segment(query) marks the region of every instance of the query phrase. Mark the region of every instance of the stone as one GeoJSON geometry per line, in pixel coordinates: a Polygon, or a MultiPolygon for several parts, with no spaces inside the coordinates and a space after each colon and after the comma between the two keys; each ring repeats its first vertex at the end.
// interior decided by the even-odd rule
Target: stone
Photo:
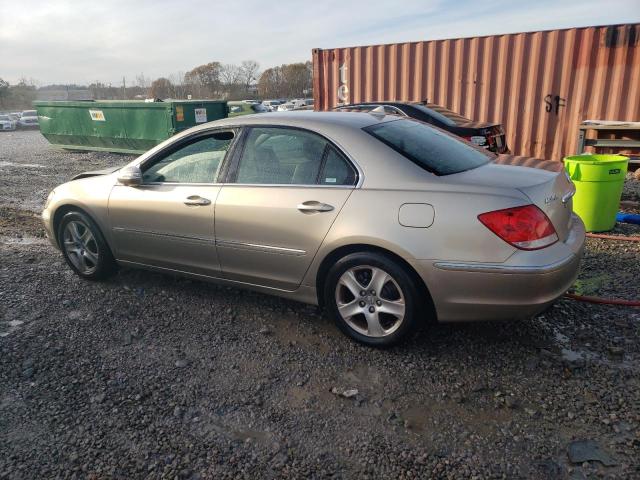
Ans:
{"type": "Polygon", "coordinates": [[[619,463],[610,455],[601,448],[598,443],[592,440],[578,440],[571,442],[568,446],[567,453],[570,461],[575,464],[580,464],[591,461],[597,461],[606,466],[614,466],[619,463]]]}

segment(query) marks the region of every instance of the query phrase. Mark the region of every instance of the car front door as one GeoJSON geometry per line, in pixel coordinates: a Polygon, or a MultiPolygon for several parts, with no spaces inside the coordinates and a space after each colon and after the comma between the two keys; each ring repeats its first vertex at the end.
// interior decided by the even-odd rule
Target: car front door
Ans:
{"type": "Polygon", "coordinates": [[[203,134],[190,138],[150,159],[142,165],[142,184],[138,186],[115,185],[109,199],[109,216],[118,260],[211,276],[220,276],[220,266],[215,247],[214,222],[214,205],[221,187],[217,180],[222,165],[234,141],[235,134],[231,129],[203,134]]]}
{"type": "Polygon", "coordinates": [[[241,154],[236,157],[229,174],[229,181],[223,186],[216,203],[215,227],[217,248],[223,274],[227,279],[285,290],[296,290],[330,227],[358,181],[357,170],[329,141],[314,133],[302,129],[279,127],[252,127],[246,132],[241,154]]]}

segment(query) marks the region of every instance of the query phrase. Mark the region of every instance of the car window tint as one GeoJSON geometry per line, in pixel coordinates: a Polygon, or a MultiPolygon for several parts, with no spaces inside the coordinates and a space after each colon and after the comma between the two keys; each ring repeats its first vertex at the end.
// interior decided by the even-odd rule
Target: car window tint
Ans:
{"type": "Polygon", "coordinates": [[[357,176],[353,167],[332,147],[330,147],[327,154],[324,167],[320,179],[320,184],[327,185],[354,185],[356,182],[357,176]]]}
{"type": "Polygon", "coordinates": [[[424,105],[412,105],[417,109],[421,110],[433,118],[439,121],[443,124],[449,126],[463,125],[463,124],[471,122],[471,120],[441,106],[433,104],[428,104],[424,105]]]}
{"type": "Polygon", "coordinates": [[[365,128],[364,130],[426,170],[438,175],[444,175],[456,173],[472,169],[487,163],[495,158],[461,141],[448,133],[421,122],[409,119],[399,119],[393,121],[376,124],[365,128]]]}
{"type": "Polygon", "coordinates": [[[216,181],[218,172],[223,159],[231,144],[233,137],[233,132],[221,133],[194,141],[158,161],[143,172],[143,183],[165,182],[178,183],[212,183],[216,181]]]}
{"type": "Polygon", "coordinates": [[[244,150],[238,166],[236,183],[259,184],[288,184],[307,185],[316,183],[324,152],[328,142],[315,134],[301,130],[284,128],[252,128],[245,142],[244,150]]]}

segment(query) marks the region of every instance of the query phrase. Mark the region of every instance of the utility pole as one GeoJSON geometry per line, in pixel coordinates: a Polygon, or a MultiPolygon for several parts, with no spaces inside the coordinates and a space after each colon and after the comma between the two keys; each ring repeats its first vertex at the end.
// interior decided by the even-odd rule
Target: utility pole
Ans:
{"type": "Polygon", "coordinates": [[[123,100],[126,100],[126,80],[124,76],[123,77],[123,100]]]}

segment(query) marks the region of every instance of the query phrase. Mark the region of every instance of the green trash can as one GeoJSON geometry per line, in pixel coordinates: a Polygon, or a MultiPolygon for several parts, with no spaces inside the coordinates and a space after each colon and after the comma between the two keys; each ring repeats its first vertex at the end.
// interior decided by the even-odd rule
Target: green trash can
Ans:
{"type": "Polygon", "coordinates": [[[592,232],[608,231],[614,227],[616,222],[616,215],[619,210],[620,200],[628,165],[628,158],[620,155],[593,154],[595,155],[585,154],[565,157],[564,162],[566,171],[576,186],[576,193],[573,200],[573,210],[583,221],[587,231],[592,232]]]}

